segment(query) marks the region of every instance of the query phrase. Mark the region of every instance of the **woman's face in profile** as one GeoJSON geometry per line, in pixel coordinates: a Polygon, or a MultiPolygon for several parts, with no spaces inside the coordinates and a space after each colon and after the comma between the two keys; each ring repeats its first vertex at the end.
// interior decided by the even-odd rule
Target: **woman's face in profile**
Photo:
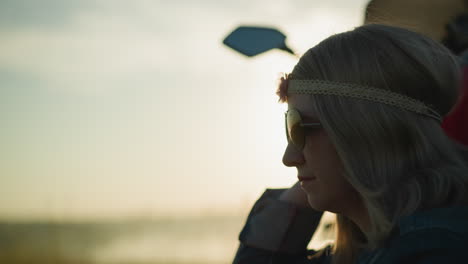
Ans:
{"type": "MultiPolygon", "coordinates": [[[[302,150],[290,143],[286,149],[283,158],[283,163],[287,166],[297,168],[297,176],[301,182],[301,186],[307,195],[309,203],[313,209],[323,211],[329,211],[337,213],[344,213],[346,209],[356,206],[352,203],[359,201],[357,193],[343,176],[344,172],[344,167],[334,145],[323,128],[312,128],[306,130],[305,144],[302,150]]],[[[312,108],[311,99],[307,96],[298,94],[294,94],[288,97],[288,108],[294,108],[301,114],[303,123],[319,122],[319,118],[312,108]]]]}

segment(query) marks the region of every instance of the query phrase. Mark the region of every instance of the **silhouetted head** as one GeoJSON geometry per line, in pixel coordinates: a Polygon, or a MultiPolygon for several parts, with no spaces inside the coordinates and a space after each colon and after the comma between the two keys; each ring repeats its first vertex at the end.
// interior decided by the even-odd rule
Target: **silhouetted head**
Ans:
{"type": "Polygon", "coordinates": [[[288,125],[289,143],[283,159],[284,165],[297,167],[299,177],[314,179],[304,187],[313,208],[335,212],[338,216],[338,238],[335,246],[337,263],[352,256],[359,247],[375,247],[386,238],[402,216],[408,215],[418,210],[463,203],[467,189],[468,175],[466,166],[453,142],[446,136],[440,125],[440,121],[453,107],[459,93],[460,75],[458,62],[448,49],[430,38],[405,29],[386,25],[369,24],[347,32],[331,36],[306,52],[289,75],[282,79],[278,92],[281,101],[288,102],[288,125]]]}

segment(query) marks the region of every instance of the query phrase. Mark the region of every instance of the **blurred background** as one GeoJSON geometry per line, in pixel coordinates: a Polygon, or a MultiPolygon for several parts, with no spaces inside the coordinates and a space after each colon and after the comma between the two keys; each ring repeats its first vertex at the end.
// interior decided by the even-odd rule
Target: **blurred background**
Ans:
{"type": "MultiPolygon", "coordinates": [[[[0,5],[0,245],[0,263],[154,263],[159,264],[230,263],[237,248],[237,236],[253,203],[266,188],[288,187],[296,181],[295,169],[283,167],[281,159],[286,143],[283,124],[285,105],[278,104],[275,92],[280,73],[291,71],[298,58],[281,51],[269,51],[251,60],[222,45],[223,38],[239,25],[275,26],[286,34],[288,46],[301,53],[328,36],[362,24],[366,0],[274,0],[184,0],[166,1],[152,0],[85,0],[75,1],[53,0],[1,0],[0,5]]],[[[316,246],[325,238],[319,237],[316,246]]]]}

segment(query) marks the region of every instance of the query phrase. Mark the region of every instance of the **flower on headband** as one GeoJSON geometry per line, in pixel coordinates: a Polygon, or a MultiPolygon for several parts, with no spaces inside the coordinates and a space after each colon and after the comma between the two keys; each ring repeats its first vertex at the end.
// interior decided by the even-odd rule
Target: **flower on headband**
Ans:
{"type": "Polygon", "coordinates": [[[278,88],[276,92],[276,93],[279,97],[279,101],[281,102],[285,102],[287,101],[287,97],[289,81],[291,74],[286,74],[286,73],[281,76],[280,78],[278,88]]]}

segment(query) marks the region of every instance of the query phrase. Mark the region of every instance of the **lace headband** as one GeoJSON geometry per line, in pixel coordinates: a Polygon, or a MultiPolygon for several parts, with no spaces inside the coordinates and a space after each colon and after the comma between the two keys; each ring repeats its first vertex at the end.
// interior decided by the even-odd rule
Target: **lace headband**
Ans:
{"type": "Polygon", "coordinates": [[[435,119],[441,122],[442,118],[440,114],[424,103],[420,101],[410,97],[397,93],[381,89],[365,86],[347,83],[343,83],[320,80],[300,80],[288,79],[288,94],[292,93],[299,94],[310,94],[333,95],[366,100],[381,103],[427,116],[435,119]]]}

